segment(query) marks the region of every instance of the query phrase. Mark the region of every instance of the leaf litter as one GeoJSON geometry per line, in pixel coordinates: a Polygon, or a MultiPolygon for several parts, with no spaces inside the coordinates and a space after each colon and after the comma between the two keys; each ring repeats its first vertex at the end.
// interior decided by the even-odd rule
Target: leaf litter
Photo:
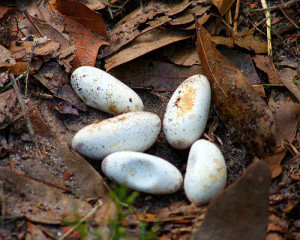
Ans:
{"type": "MultiPolygon", "coordinates": [[[[46,14],[48,4],[41,1],[37,5],[41,11],[33,11],[34,6],[28,9],[35,27],[28,20],[24,21],[19,18],[21,30],[26,36],[31,33],[22,27],[27,27],[38,35],[33,42],[19,38],[20,44],[27,44],[27,54],[18,58],[13,70],[15,74],[24,74],[24,82],[28,82],[29,93],[25,100],[28,111],[20,111],[14,91],[7,92],[10,83],[4,73],[1,112],[1,127],[0,140],[1,171],[3,170],[4,183],[14,178],[18,182],[26,182],[26,188],[18,190],[26,195],[21,196],[13,190],[4,186],[5,194],[0,197],[6,196],[21,204],[24,200],[25,205],[19,204],[13,209],[13,202],[9,203],[7,210],[14,214],[13,210],[27,219],[27,236],[57,236],[58,231],[50,225],[31,223],[28,219],[38,222],[57,221],[61,226],[66,216],[76,221],[76,215],[70,205],[75,202],[84,209],[81,215],[82,219],[89,218],[101,224],[100,228],[106,237],[108,216],[113,216],[115,212],[114,203],[109,199],[106,184],[94,168],[100,168],[92,161],[87,162],[78,155],[70,151],[68,144],[76,131],[86,124],[110,117],[86,107],[74,94],[64,73],[84,63],[92,65],[99,64],[96,60],[98,48],[104,49],[103,37],[82,26],[70,24],[67,34],[60,22],[62,18],[53,18],[53,14],[46,14]],[[26,194],[42,187],[44,192],[58,196],[69,208],[65,207],[66,212],[50,208],[43,204],[44,201],[52,208],[58,207],[50,198],[45,200],[44,196],[26,194]],[[36,145],[24,128],[24,118],[28,118],[33,127],[36,145]],[[47,37],[45,43],[34,43],[38,39],[42,40],[36,27],[47,37]],[[52,62],[61,65],[55,73],[51,67],[43,68],[52,62]],[[91,45],[83,47],[81,53],[79,47],[86,41],[92,41],[91,45]],[[95,203],[99,197],[102,201],[100,205],[95,203]],[[80,40],[83,35],[90,38],[80,40]],[[32,45],[38,50],[32,52],[32,45]],[[31,77],[35,72],[36,79],[31,77]]],[[[123,49],[130,57],[125,60],[116,58],[116,65],[107,65],[111,72],[130,86],[136,89],[145,102],[146,110],[154,112],[163,117],[163,111],[172,91],[186,78],[200,71],[201,65],[195,54],[197,50],[192,46],[188,52],[184,51],[184,47],[177,47],[193,40],[195,25],[188,23],[191,17],[190,10],[197,8],[201,25],[209,26],[215,19],[209,4],[199,5],[190,3],[175,6],[168,13],[162,11],[166,6],[157,6],[160,12],[157,16],[152,12],[147,20],[124,18],[119,22],[125,32],[135,32],[132,39],[124,37],[114,52],[108,53],[117,55],[123,49]],[[160,28],[169,32],[166,42],[158,46],[148,44],[147,49],[135,55],[135,45],[149,33],[157,32],[160,28]],[[168,48],[175,48],[176,58],[163,54],[168,48]],[[179,40],[171,38],[179,33],[186,37],[179,40]],[[183,21],[179,19],[186,13],[188,17],[183,21]],[[176,22],[170,30],[170,22],[176,22]],[[130,23],[126,28],[126,22],[130,23]],[[170,60],[176,62],[176,66],[170,60]]],[[[276,126],[274,137],[276,144],[274,154],[263,159],[269,165],[273,179],[269,204],[272,213],[269,218],[268,237],[285,235],[296,225],[296,221],[291,227],[284,226],[288,214],[294,214],[297,205],[295,183],[300,180],[296,171],[299,145],[294,139],[299,139],[297,132],[299,117],[299,105],[297,101],[297,72],[290,69],[281,69],[279,77],[281,86],[286,86],[293,95],[281,87],[288,97],[280,100],[278,105],[273,104],[271,108],[276,126]]],[[[172,196],[140,196],[135,203],[136,210],[141,213],[129,214],[127,219],[119,223],[121,227],[139,229],[140,221],[144,221],[153,226],[157,223],[160,227],[157,233],[160,239],[188,239],[209,217],[206,206],[196,207],[188,204],[182,191],[172,196]]],[[[212,110],[208,126],[208,138],[216,143],[222,150],[227,162],[229,175],[228,183],[232,183],[254,158],[250,155],[235,142],[235,138],[226,131],[223,124],[212,110]]],[[[232,41],[230,47],[239,46],[254,54],[265,52],[265,42],[252,35],[247,36],[231,35],[224,26],[214,33],[220,36],[222,31],[226,30],[227,40],[232,41]]],[[[187,152],[176,151],[167,146],[162,134],[156,143],[148,152],[168,159],[184,172],[187,152]]],[[[244,62],[235,62],[246,76],[247,81],[258,80],[248,56],[242,54],[232,58],[243,58],[248,59],[244,62]],[[251,65],[249,74],[242,67],[251,65]]],[[[273,87],[270,94],[270,88],[259,82],[254,83],[261,89],[266,88],[266,99],[275,96],[273,87]]],[[[90,1],[90,7],[101,9],[101,13],[105,13],[106,9],[90,1]]],[[[246,225],[251,216],[246,214],[241,223],[246,225]]],[[[253,229],[254,234],[266,234],[265,230],[253,229]]],[[[100,52],[99,59],[107,61],[115,55],[108,58],[100,52]]],[[[26,235],[25,228],[18,228],[19,236],[26,235]]],[[[72,227],[62,226],[63,231],[73,231],[72,227]]],[[[142,6],[130,16],[141,10],[150,8],[142,6]]],[[[19,78],[21,89],[23,93],[23,79],[19,78]]],[[[242,199],[243,191],[241,191],[237,199],[242,199]]],[[[231,227],[223,227],[222,231],[228,231],[231,227]]],[[[70,17],[64,17],[63,22],[68,22],[70,17]]],[[[219,206],[226,207],[230,206],[231,202],[219,206]]],[[[160,39],[161,35],[152,35],[156,39],[160,39]]],[[[238,214],[239,207],[231,211],[238,214]]],[[[219,1],[226,5],[231,1],[219,1]]],[[[90,20],[89,16],[84,15],[85,20],[90,20]]],[[[253,212],[260,209],[255,205],[253,212]]],[[[247,185],[245,189],[254,189],[247,185]]],[[[119,58],[127,57],[125,53],[119,58]]],[[[229,53],[228,58],[235,55],[229,53]]],[[[235,92],[230,89],[231,96],[235,92]]],[[[15,29],[19,35],[20,30],[15,29]]],[[[4,229],[0,227],[1,234],[4,229]]],[[[236,226],[235,231],[240,232],[236,226]]]]}

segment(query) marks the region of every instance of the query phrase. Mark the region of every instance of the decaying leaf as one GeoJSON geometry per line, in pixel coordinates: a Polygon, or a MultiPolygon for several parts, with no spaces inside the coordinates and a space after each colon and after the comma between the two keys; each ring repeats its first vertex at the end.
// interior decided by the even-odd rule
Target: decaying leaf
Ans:
{"type": "Polygon", "coordinates": [[[242,72],[245,76],[247,81],[252,85],[256,85],[253,87],[258,94],[262,97],[265,97],[265,92],[263,86],[258,84],[262,84],[261,83],[260,79],[257,73],[251,58],[250,54],[242,53],[243,52],[238,52],[226,47],[220,46],[218,49],[221,53],[236,65],[242,72]]]}
{"type": "Polygon", "coordinates": [[[206,12],[211,6],[201,6],[199,5],[192,8],[190,8],[186,10],[179,16],[175,18],[168,22],[169,25],[175,26],[179,25],[186,24],[193,22],[194,20],[193,14],[195,14],[195,16],[200,16],[206,12]]]}
{"type": "Polygon", "coordinates": [[[100,59],[106,57],[114,53],[140,35],[160,26],[165,23],[171,20],[171,16],[180,12],[187,8],[192,2],[185,0],[184,1],[174,2],[172,1],[164,3],[163,2],[151,1],[145,7],[139,8],[134,11],[121,20],[108,34],[110,38],[110,46],[105,48],[100,55],[100,59]]]}
{"type": "Polygon", "coordinates": [[[74,91],[67,83],[69,82],[69,78],[67,74],[59,64],[54,61],[51,61],[41,67],[39,71],[33,76],[55,96],[68,102],[79,109],[83,111],[86,111],[87,107],[84,102],[81,101],[78,96],[74,91]]]}
{"type": "Polygon", "coordinates": [[[98,53],[99,47],[103,45],[108,45],[108,43],[96,36],[89,30],[81,25],[77,22],[70,18],[65,16],[63,16],[66,31],[69,32],[70,42],[75,45],[77,49],[76,57],[72,63],[73,70],[81,66],[95,66],[96,60],[98,53]]]}
{"type": "Polygon", "coordinates": [[[23,216],[32,221],[37,222],[53,224],[60,224],[64,220],[73,221],[78,220],[78,217],[84,217],[91,209],[91,205],[82,200],[75,199],[52,188],[42,183],[37,182],[6,168],[0,168],[0,179],[3,183],[3,193],[5,201],[5,216],[17,216],[21,217],[23,216]],[[78,209],[75,213],[74,209],[78,209]]]}
{"type": "Polygon", "coordinates": [[[173,64],[155,61],[145,60],[134,60],[133,62],[127,63],[116,68],[111,70],[110,73],[123,82],[132,88],[148,88],[152,89],[156,91],[175,91],[178,86],[186,79],[191,76],[196,74],[200,72],[201,67],[196,65],[191,67],[178,66],[173,64]]]}
{"type": "Polygon", "coordinates": [[[16,63],[15,59],[14,58],[11,54],[10,51],[1,45],[0,46],[0,67],[10,67],[15,65],[16,63]]]}
{"type": "Polygon", "coordinates": [[[234,2],[234,0],[212,0],[212,3],[217,7],[219,11],[221,16],[223,16],[229,9],[234,2]]]}
{"type": "Polygon", "coordinates": [[[19,108],[17,104],[17,98],[15,93],[13,89],[12,89],[0,94],[0,130],[1,130],[7,127],[12,122],[19,112],[19,108]]]}
{"type": "Polygon", "coordinates": [[[108,37],[106,33],[106,26],[102,18],[102,15],[99,13],[90,9],[84,4],[77,1],[71,0],[56,0],[56,5],[57,9],[65,15],[70,17],[87,28],[105,37],[108,37]]]}
{"type": "Polygon", "coordinates": [[[228,240],[247,240],[249,239],[264,240],[266,235],[268,219],[268,196],[270,184],[270,172],[267,166],[264,162],[260,161],[251,165],[240,179],[223,192],[217,195],[212,201],[209,206],[204,220],[200,228],[192,238],[194,240],[217,240],[221,239],[228,240]]]}
{"type": "Polygon", "coordinates": [[[279,102],[272,106],[275,110],[274,116],[276,125],[276,132],[275,136],[276,142],[276,147],[275,151],[273,155],[262,158],[263,161],[267,163],[271,171],[272,178],[275,178],[281,174],[282,170],[280,164],[286,154],[287,150],[284,143],[287,141],[287,143],[291,143],[294,139],[296,134],[298,125],[300,120],[300,104],[291,102],[279,102]]]}
{"type": "Polygon", "coordinates": [[[212,97],[213,107],[217,112],[222,121],[227,125],[229,131],[236,136],[240,143],[246,147],[248,151],[256,156],[261,157],[269,155],[274,151],[275,143],[275,125],[273,116],[271,111],[267,105],[258,95],[250,84],[246,80],[242,72],[229,60],[220,53],[214,46],[208,32],[196,21],[197,39],[197,45],[202,65],[202,74],[206,75],[210,82],[212,90],[212,97]]]}
{"type": "Polygon", "coordinates": [[[215,44],[219,45],[224,45],[230,48],[233,48],[235,44],[239,47],[246,49],[249,51],[254,52],[258,54],[265,53],[267,53],[267,44],[264,40],[263,42],[259,37],[251,35],[241,36],[226,37],[222,36],[212,36],[212,39],[215,44]]]}
{"type": "Polygon", "coordinates": [[[253,57],[253,59],[257,67],[261,70],[265,72],[268,76],[269,83],[274,84],[279,84],[281,83],[281,79],[280,75],[277,71],[270,56],[257,55],[253,57]]]}
{"type": "Polygon", "coordinates": [[[138,37],[133,41],[125,48],[121,50],[116,54],[106,59],[105,67],[107,71],[117,66],[130,61],[147,53],[172,43],[186,39],[191,37],[190,33],[171,30],[167,30],[164,28],[157,28],[145,33],[138,37]]]}
{"type": "Polygon", "coordinates": [[[300,84],[299,80],[297,83],[296,80],[295,82],[297,73],[296,71],[289,68],[284,68],[280,70],[281,79],[282,83],[284,83],[286,88],[288,88],[291,93],[296,97],[299,103],[300,103],[300,84]]]}

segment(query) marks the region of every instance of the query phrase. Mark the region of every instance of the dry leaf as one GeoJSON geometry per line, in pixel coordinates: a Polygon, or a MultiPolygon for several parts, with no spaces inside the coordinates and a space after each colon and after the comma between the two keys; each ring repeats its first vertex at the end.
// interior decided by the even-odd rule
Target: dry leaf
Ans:
{"type": "Polygon", "coordinates": [[[229,9],[234,2],[234,0],[212,0],[212,3],[217,7],[219,11],[221,16],[223,16],[229,9]]]}
{"type": "Polygon", "coordinates": [[[285,84],[285,87],[289,89],[289,90],[297,99],[300,104],[300,84],[299,80],[297,83],[296,80],[295,82],[297,73],[296,71],[289,68],[285,68],[280,70],[281,80],[281,82],[285,84]]]}
{"type": "Polygon", "coordinates": [[[199,73],[201,67],[196,65],[191,67],[185,67],[179,66],[172,64],[161,62],[146,60],[134,60],[133,62],[127,63],[116,68],[111,70],[110,73],[118,79],[125,83],[127,85],[132,88],[150,88],[156,91],[175,91],[178,86],[186,79],[191,76],[199,73]]]}
{"type": "Polygon", "coordinates": [[[90,9],[84,4],[77,1],[71,0],[56,0],[56,5],[57,9],[65,15],[70,17],[71,18],[84,26],[89,29],[107,38],[108,37],[106,33],[106,26],[102,18],[102,15],[99,13],[90,9]]]}
{"type": "Polygon", "coordinates": [[[95,66],[99,48],[103,45],[109,45],[106,41],[101,40],[100,38],[96,36],[90,31],[69,17],[63,16],[66,31],[69,32],[70,42],[76,46],[77,50],[76,54],[77,58],[72,63],[73,70],[81,66],[95,66]]]}
{"type": "Polygon", "coordinates": [[[223,192],[217,195],[211,202],[209,206],[204,220],[200,228],[192,238],[194,240],[202,239],[200,240],[250,240],[248,239],[265,240],[268,220],[268,198],[270,183],[270,173],[267,166],[264,162],[260,161],[251,165],[240,179],[223,192]]]}
{"type": "Polygon", "coordinates": [[[193,22],[194,25],[194,18],[193,14],[198,17],[205,13],[211,6],[196,6],[192,8],[190,8],[186,10],[181,14],[177,17],[168,22],[169,25],[175,26],[179,25],[186,24],[193,22]]]}
{"type": "Polygon", "coordinates": [[[271,57],[269,56],[268,56],[257,55],[253,57],[253,59],[256,65],[259,69],[263,71],[268,75],[269,83],[274,84],[279,84],[281,83],[281,79],[280,75],[277,71],[274,65],[271,57]]]}
{"type": "Polygon", "coordinates": [[[32,221],[36,222],[52,224],[61,224],[63,220],[73,221],[78,220],[78,217],[84,217],[91,209],[91,205],[82,200],[75,199],[52,188],[42,183],[37,182],[6,168],[0,168],[0,179],[3,183],[3,193],[5,197],[5,216],[23,216],[32,221]],[[76,206],[77,212],[74,211],[74,206],[76,206]]]}
{"type": "Polygon", "coordinates": [[[105,67],[107,71],[119,65],[123,64],[143,55],[157,49],[172,43],[186,39],[191,37],[190,33],[168,30],[167,32],[165,28],[157,28],[143,34],[130,43],[127,47],[123,49],[116,54],[106,59],[105,67]]]}
{"type": "Polygon", "coordinates": [[[150,1],[149,4],[142,8],[137,9],[128,15],[124,18],[108,33],[110,38],[110,46],[105,48],[100,55],[100,59],[106,57],[116,52],[121,48],[133,40],[140,35],[160,26],[172,19],[169,17],[180,12],[187,8],[191,3],[187,0],[183,1],[175,2],[171,1],[166,3],[154,1],[150,1]]]}
{"type": "Polygon", "coordinates": [[[17,104],[17,98],[15,93],[13,89],[12,89],[0,94],[0,130],[4,129],[5,128],[14,121],[14,117],[16,117],[19,112],[19,108],[17,104]]]}
{"type": "Polygon", "coordinates": [[[267,105],[258,95],[250,84],[246,80],[242,72],[229,60],[220,53],[214,46],[208,32],[196,22],[197,36],[197,45],[202,65],[202,74],[206,75],[210,82],[212,90],[212,103],[222,121],[227,125],[228,129],[239,141],[243,145],[247,148],[247,150],[256,156],[261,157],[269,155],[274,151],[275,143],[275,125],[273,116],[271,111],[267,105]]]}
{"type": "Polygon", "coordinates": [[[15,59],[14,58],[11,54],[10,51],[1,45],[0,46],[0,67],[10,67],[15,65],[16,63],[15,59]]]}

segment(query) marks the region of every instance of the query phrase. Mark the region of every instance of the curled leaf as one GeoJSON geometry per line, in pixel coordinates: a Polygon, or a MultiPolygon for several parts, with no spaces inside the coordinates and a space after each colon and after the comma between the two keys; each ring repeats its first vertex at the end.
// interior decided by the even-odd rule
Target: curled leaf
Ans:
{"type": "Polygon", "coordinates": [[[202,74],[206,76],[210,82],[212,90],[212,99],[214,107],[222,121],[227,125],[228,129],[239,141],[250,152],[256,156],[261,157],[266,155],[270,155],[273,151],[275,146],[275,125],[273,116],[271,111],[265,102],[259,96],[248,82],[242,72],[228,59],[219,52],[212,43],[211,37],[207,31],[196,21],[197,39],[197,45],[202,65],[202,74]]]}

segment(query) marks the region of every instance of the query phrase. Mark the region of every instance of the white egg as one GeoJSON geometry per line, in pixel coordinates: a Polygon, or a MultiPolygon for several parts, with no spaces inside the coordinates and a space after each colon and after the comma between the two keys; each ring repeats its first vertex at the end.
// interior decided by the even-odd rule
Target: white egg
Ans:
{"type": "Polygon", "coordinates": [[[157,115],[149,112],[128,112],[115,117],[104,120],[98,123],[94,123],[83,128],[75,135],[72,141],[72,146],[74,150],[87,157],[94,159],[101,159],[110,154],[117,151],[146,151],[156,140],[161,128],[161,120],[157,115]]]}
{"type": "Polygon", "coordinates": [[[208,117],[211,98],[211,91],[209,82],[205,76],[199,74],[191,77],[184,81],[176,90],[173,94],[167,106],[163,122],[163,127],[167,142],[173,147],[177,149],[187,149],[202,135],[205,129],[208,117]]]}
{"type": "Polygon", "coordinates": [[[161,158],[143,153],[128,151],[118,152],[109,155],[102,161],[102,171],[107,177],[121,185],[125,185],[130,188],[139,191],[152,194],[169,194],[175,192],[181,188],[183,179],[181,174],[177,168],[167,161],[161,158]]]}
{"type": "Polygon", "coordinates": [[[118,114],[123,113],[134,111],[143,111],[143,103],[139,96],[131,89],[126,85],[117,79],[106,72],[94,67],[87,66],[83,66],[78,68],[72,73],[71,78],[71,84],[74,90],[78,95],[87,105],[108,113],[114,114],[118,114]]]}
{"type": "Polygon", "coordinates": [[[216,145],[206,140],[197,140],[192,146],[189,153],[185,177],[184,180],[184,190],[187,197],[191,202],[197,205],[204,204],[206,203],[220,191],[225,187],[227,178],[227,174],[225,162],[224,158],[221,152],[216,145]]]}

